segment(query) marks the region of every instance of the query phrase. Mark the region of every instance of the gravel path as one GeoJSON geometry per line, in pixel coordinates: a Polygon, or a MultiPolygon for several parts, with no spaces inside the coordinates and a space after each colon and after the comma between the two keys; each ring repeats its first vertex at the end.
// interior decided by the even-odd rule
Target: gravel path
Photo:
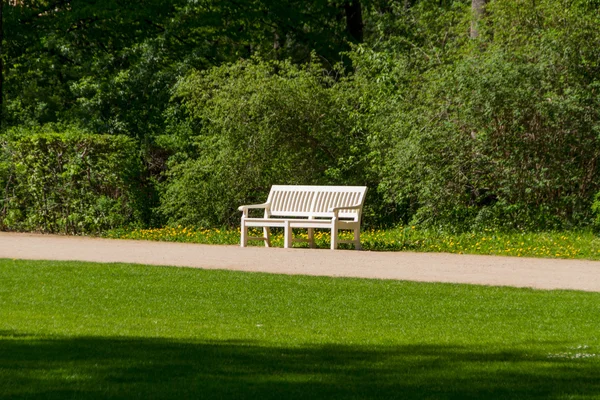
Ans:
{"type": "Polygon", "coordinates": [[[0,258],[92,261],[99,262],[119,262],[212,269],[222,269],[274,273],[388,279],[433,282],[447,282],[536,288],[541,289],[569,289],[600,292],[600,262],[593,261],[526,258],[450,254],[440,253],[380,252],[316,249],[294,249],[205,245],[143,241],[102,239],[94,238],[0,232],[0,258]]]}

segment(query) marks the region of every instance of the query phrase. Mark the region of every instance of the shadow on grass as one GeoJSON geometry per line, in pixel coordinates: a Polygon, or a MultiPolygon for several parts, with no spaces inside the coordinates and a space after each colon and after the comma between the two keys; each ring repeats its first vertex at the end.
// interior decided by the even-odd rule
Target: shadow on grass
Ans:
{"type": "Polygon", "coordinates": [[[598,359],[578,360],[551,357],[547,355],[445,346],[333,346],[276,347],[242,341],[202,342],[141,338],[124,339],[95,337],[73,338],[25,338],[21,333],[0,331],[0,398],[62,399],[139,398],[149,399],[212,398],[302,399],[334,398],[381,399],[385,398],[452,399],[477,398],[598,398],[600,394],[600,376],[598,359]]]}

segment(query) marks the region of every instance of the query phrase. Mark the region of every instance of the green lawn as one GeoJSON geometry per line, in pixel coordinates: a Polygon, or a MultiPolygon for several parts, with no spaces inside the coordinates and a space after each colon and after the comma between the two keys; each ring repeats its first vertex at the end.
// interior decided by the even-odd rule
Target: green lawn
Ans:
{"type": "Polygon", "coordinates": [[[600,399],[600,294],[571,291],[548,291],[463,285],[276,275],[113,264],[0,260],[0,398],[20,399],[119,398],[167,399],[196,398],[314,399],[321,398],[381,399],[386,398],[455,399],[476,398],[600,399]]]}

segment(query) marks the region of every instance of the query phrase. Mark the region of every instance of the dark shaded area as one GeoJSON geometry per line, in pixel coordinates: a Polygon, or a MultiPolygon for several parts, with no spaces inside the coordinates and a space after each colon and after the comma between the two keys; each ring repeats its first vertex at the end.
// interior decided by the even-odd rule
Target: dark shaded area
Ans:
{"type": "Polygon", "coordinates": [[[551,399],[575,396],[579,398],[597,398],[600,394],[600,375],[597,359],[579,360],[547,357],[548,355],[440,345],[390,346],[303,346],[295,348],[266,346],[245,341],[202,342],[144,338],[123,339],[102,337],[35,339],[24,340],[18,332],[0,331],[0,397],[13,399],[124,398],[249,398],[272,399],[339,398],[381,399],[385,398],[454,399],[477,398],[528,398],[551,399]]]}
{"type": "Polygon", "coordinates": [[[344,4],[344,8],[346,19],[347,29],[350,35],[355,41],[359,43],[363,41],[363,27],[362,10],[360,1],[356,0],[346,1],[344,4]]]}

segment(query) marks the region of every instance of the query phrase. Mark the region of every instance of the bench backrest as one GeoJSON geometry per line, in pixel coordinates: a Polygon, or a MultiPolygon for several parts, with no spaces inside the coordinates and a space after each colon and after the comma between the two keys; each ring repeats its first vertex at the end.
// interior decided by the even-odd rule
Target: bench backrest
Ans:
{"type": "Polygon", "coordinates": [[[311,218],[330,217],[331,213],[327,211],[333,207],[339,207],[360,205],[361,208],[357,210],[342,210],[338,213],[340,218],[351,218],[359,221],[362,211],[362,206],[364,203],[367,187],[361,186],[303,186],[281,185],[273,185],[269,194],[267,202],[270,203],[270,216],[294,216],[311,218]]]}

